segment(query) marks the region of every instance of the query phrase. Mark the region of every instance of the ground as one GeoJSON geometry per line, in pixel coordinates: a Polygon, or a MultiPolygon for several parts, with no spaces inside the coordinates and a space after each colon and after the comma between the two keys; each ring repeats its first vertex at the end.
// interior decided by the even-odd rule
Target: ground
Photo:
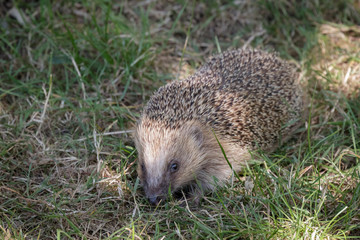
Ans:
{"type": "Polygon", "coordinates": [[[360,2],[356,0],[327,1],[323,0],[295,1],[253,0],[143,1],[70,1],[0,1],[0,239],[209,239],[360,239],[360,2]],[[295,64],[309,96],[309,117],[292,138],[273,153],[259,153],[261,161],[249,165],[227,186],[205,196],[199,205],[174,199],[157,207],[151,206],[144,197],[136,172],[136,152],[131,135],[135,122],[150,95],[161,85],[190,75],[211,55],[229,49],[244,47],[260,48],[270,52],[278,52],[279,56],[295,64]]]}

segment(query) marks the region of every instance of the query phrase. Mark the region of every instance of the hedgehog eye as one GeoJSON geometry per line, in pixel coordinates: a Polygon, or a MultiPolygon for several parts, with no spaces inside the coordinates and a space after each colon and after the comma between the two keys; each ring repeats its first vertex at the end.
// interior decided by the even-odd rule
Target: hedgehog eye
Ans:
{"type": "Polygon", "coordinates": [[[143,164],[141,164],[141,169],[143,173],[145,170],[145,165],[143,164]]]}
{"type": "Polygon", "coordinates": [[[178,171],[178,164],[176,163],[172,163],[170,166],[170,172],[173,173],[177,171],[178,171]]]}

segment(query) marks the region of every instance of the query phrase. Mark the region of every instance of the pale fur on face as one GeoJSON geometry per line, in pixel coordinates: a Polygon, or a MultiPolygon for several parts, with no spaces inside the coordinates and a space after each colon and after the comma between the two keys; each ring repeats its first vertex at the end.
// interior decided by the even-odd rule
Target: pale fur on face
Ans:
{"type": "MultiPolygon", "coordinates": [[[[147,198],[155,197],[166,198],[168,191],[174,192],[189,185],[196,186],[200,186],[202,190],[213,189],[215,184],[213,180],[217,179],[219,184],[225,182],[232,172],[230,167],[224,157],[220,147],[216,140],[215,135],[208,126],[203,126],[198,122],[193,120],[185,123],[177,129],[169,129],[156,122],[149,123],[149,119],[144,119],[138,124],[135,135],[135,141],[138,152],[138,174],[143,185],[147,198]],[[174,163],[178,164],[178,170],[172,173],[169,166],[174,163]]],[[[223,147],[235,171],[239,170],[243,162],[249,160],[250,156],[247,150],[243,151],[224,141],[223,147]]]]}

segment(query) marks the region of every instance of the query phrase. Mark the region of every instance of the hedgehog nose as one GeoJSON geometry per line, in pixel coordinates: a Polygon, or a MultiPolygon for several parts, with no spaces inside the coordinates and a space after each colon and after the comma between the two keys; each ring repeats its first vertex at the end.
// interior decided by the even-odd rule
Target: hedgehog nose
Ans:
{"type": "Polygon", "coordinates": [[[160,202],[161,198],[157,196],[152,196],[148,197],[149,201],[152,205],[156,205],[160,202]]]}

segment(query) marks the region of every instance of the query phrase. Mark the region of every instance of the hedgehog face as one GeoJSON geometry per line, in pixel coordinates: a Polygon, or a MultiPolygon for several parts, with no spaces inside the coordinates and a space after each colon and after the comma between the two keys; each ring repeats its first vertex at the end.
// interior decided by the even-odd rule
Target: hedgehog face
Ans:
{"type": "Polygon", "coordinates": [[[204,168],[206,155],[204,134],[201,128],[191,123],[186,123],[177,129],[169,129],[163,126],[156,126],[155,123],[149,127],[143,121],[137,127],[135,140],[138,153],[138,174],[142,183],[146,195],[151,204],[156,204],[161,200],[165,200],[169,192],[173,193],[196,182],[198,174],[204,168]]]}

